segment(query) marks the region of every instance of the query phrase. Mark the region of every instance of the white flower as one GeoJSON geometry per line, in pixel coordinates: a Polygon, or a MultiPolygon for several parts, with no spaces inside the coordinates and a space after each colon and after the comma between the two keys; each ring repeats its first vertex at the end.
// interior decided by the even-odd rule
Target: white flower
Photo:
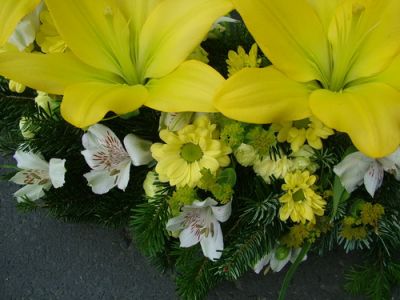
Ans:
{"type": "Polygon", "coordinates": [[[234,154],[239,164],[246,167],[251,166],[256,162],[257,157],[257,153],[253,146],[246,144],[242,143],[234,152],[234,154]]]}
{"type": "Polygon", "coordinates": [[[14,32],[10,38],[8,42],[13,45],[17,47],[19,51],[23,51],[30,45],[34,42],[37,33],[39,29],[40,23],[40,14],[43,8],[43,0],[33,12],[23,18],[17,26],[14,32]]]}
{"type": "MultiPolygon", "coordinates": [[[[271,252],[264,256],[261,260],[257,262],[253,269],[258,274],[266,265],[270,264],[270,269],[274,272],[278,272],[282,270],[289,261],[293,263],[295,262],[301,251],[301,248],[294,249],[285,247],[286,246],[277,245],[271,252]]],[[[305,256],[302,261],[306,260],[307,256],[305,256]]]]}
{"type": "Polygon", "coordinates": [[[181,247],[190,247],[200,242],[204,256],[205,256],[212,260],[216,260],[220,258],[224,247],[222,230],[219,222],[224,222],[229,219],[231,212],[231,202],[223,206],[215,206],[218,204],[213,198],[207,198],[206,200],[202,201],[195,200],[192,205],[184,206],[180,215],[169,220],[166,226],[168,231],[175,231],[182,230],[179,236],[181,247]]]}
{"type": "Polygon", "coordinates": [[[142,139],[132,134],[128,134],[124,139],[124,146],[115,134],[107,127],[101,124],[97,124],[90,127],[87,132],[82,138],[82,144],[86,150],[81,152],[87,163],[93,170],[84,175],[95,194],[102,194],[106,193],[111,189],[117,185],[120,190],[125,190],[129,181],[131,163],[136,166],[148,164],[152,159],[150,151],[151,142],[142,139]]]}
{"type": "Polygon", "coordinates": [[[394,175],[397,180],[400,180],[400,147],[395,152],[388,156],[383,158],[375,159],[366,156],[360,152],[355,152],[348,155],[339,164],[334,167],[334,173],[339,176],[342,184],[349,193],[353,192],[355,189],[363,183],[366,189],[371,196],[374,197],[375,192],[382,184],[385,171],[394,175]]]}
{"type": "Polygon", "coordinates": [[[19,190],[14,194],[18,202],[22,202],[26,197],[33,201],[38,199],[44,196],[44,192],[50,189],[51,187],[58,188],[63,186],[65,181],[65,160],[63,159],[52,158],[49,162],[45,161],[41,154],[35,154],[31,152],[25,152],[18,150],[13,157],[17,160],[17,168],[23,169],[9,180],[13,182],[25,186],[19,190]]]}

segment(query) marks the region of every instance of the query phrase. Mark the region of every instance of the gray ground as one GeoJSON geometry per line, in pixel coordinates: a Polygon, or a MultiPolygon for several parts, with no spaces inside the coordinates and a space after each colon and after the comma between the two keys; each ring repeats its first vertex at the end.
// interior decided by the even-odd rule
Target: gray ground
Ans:
{"type": "MultiPolygon", "coordinates": [[[[11,196],[17,186],[2,182],[0,188],[0,300],[17,299],[82,299],[87,300],[96,299],[177,299],[172,274],[160,275],[133,246],[127,247],[124,241],[122,232],[104,229],[88,225],[63,223],[48,217],[45,213],[23,214],[16,211],[14,201],[11,196]]],[[[334,253],[324,258],[312,256],[301,266],[289,291],[288,300],[337,299],[361,299],[350,297],[342,290],[344,268],[358,259],[353,256],[346,256],[342,253],[334,253]]],[[[276,299],[283,277],[282,273],[257,276],[250,273],[236,283],[226,282],[210,292],[209,299],[276,299]]]]}

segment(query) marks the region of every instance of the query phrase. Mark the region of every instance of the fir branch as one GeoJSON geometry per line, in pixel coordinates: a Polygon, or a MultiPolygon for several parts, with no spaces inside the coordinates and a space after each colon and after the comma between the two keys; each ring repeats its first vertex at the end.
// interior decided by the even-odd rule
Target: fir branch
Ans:
{"type": "Polygon", "coordinates": [[[130,228],[132,229],[134,238],[139,248],[145,255],[154,256],[164,252],[164,248],[169,238],[166,228],[166,224],[170,216],[169,207],[166,193],[161,192],[150,200],[144,203],[140,204],[132,210],[132,217],[130,223],[130,228]]]}
{"type": "Polygon", "coordinates": [[[188,248],[178,248],[174,254],[177,258],[176,265],[177,278],[176,276],[177,291],[181,299],[186,300],[200,300],[205,298],[209,290],[218,284],[222,278],[213,273],[213,269],[214,263],[202,255],[199,245],[188,248]]]}

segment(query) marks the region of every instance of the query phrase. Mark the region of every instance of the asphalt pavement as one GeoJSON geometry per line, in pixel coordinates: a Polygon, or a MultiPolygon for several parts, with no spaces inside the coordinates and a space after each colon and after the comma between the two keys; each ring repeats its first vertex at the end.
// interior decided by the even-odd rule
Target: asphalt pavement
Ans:
{"type": "MultiPolygon", "coordinates": [[[[30,213],[17,212],[12,194],[18,187],[8,182],[0,182],[0,300],[17,299],[32,299],[36,300],[51,299],[69,300],[128,299],[178,299],[176,292],[172,274],[161,274],[131,245],[126,244],[122,230],[111,230],[85,224],[68,224],[47,216],[45,211],[30,213]]],[[[344,282],[343,273],[346,268],[358,259],[355,255],[346,255],[341,252],[335,252],[325,257],[311,256],[301,266],[296,274],[288,293],[288,300],[315,300],[362,299],[348,296],[342,288],[344,282]]],[[[284,276],[283,272],[275,274],[259,275],[249,272],[245,277],[236,282],[225,282],[209,293],[208,299],[252,299],[257,300],[268,299],[276,299],[284,276]]]]}

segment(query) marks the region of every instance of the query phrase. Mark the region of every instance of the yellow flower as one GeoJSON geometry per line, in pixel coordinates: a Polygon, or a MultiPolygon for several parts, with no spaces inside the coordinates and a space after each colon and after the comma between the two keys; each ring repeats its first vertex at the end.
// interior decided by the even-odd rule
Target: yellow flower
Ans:
{"type": "Polygon", "coordinates": [[[231,149],[220,141],[213,138],[213,134],[216,128],[216,124],[211,124],[209,120],[205,115],[195,120],[194,124],[188,125],[177,132],[173,132],[166,129],[160,131],[160,137],[166,144],[157,143],[152,145],[151,150],[153,156],[158,162],[156,167],[156,171],[159,175],[160,182],[168,182],[173,186],[181,187],[186,185],[193,187],[197,185],[202,177],[201,170],[205,168],[210,170],[214,175],[220,167],[225,167],[229,165],[230,161],[228,154],[231,154],[231,149]]]}
{"type": "Polygon", "coordinates": [[[366,238],[368,234],[367,229],[363,226],[358,223],[361,223],[354,218],[355,217],[348,216],[343,219],[342,223],[342,227],[340,233],[341,236],[348,240],[362,240],[366,238]]]}
{"type": "Polygon", "coordinates": [[[4,45],[8,40],[14,31],[17,25],[23,17],[34,10],[38,4],[39,4],[40,0],[17,0],[19,1],[11,0],[1,0],[0,5],[0,47],[4,45]]]}
{"type": "Polygon", "coordinates": [[[208,54],[206,50],[200,46],[199,46],[189,55],[188,60],[192,60],[191,59],[200,61],[206,64],[208,64],[209,63],[208,54]]]}
{"type": "Polygon", "coordinates": [[[110,111],[120,115],[127,114],[145,105],[151,108],[167,112],[197,111],[202,112],[216,112],[212,100],[225,79],[215,70],[206,64],[193,60],[186,61],[187,57],[201,42],[217,18],[229,12],[233,8],[230,0],[104,0],[100,1],[86,0],[47,0],[46,3],[60,35],[71,50],[65,53],[46,54],[0,53],[0,74],[34,88],[51,94],[64,95],[61,105],[61,112],[64,119],[74,125],[83,128],[98,122],[110,111]]]}
{"type": "Polygon", "coordinates": [[[282,143],[283,142],[287,142],[291,144],[291,148],[293,152],[297,152],[304,144],[307,140],[308,145],[315,149],[322,149],[322,143],[321,139],[325,139],[334,134],[333,130],[327,127],[319,120],[313,116],[308,119],[303,120],[294,122],[284,122],[277,124],[278,123],[273,124],[273,129],[278,132],[277,140],[282,143]]]}
{"type": "Polygon", "coordinates": [[[41,12],[40,17],[41,24],[39,30],[37,34],[36,39],[37,44],[41,47],[41,50],[45,53],[62,53],[66,50],[67,46],[65,42],[62,38],[58,32],[56,28],[53,20],[47,8],[46,8],[41,12]]]}
{"type": "Polygon", "coordinates": [[[251,48],[248,55],[245,51],[242,46],[239,46],[237,52],[230,50],[228,53],[228,58],[226,61],[228,65],[228,71],[229,77],[241,70],[245,68],[254,67],[259,67],[261,60],[257,58],[258,49],[257,44],[254,43],[251,48]]]}
{"type": "Polygon", "coordinates": [[[362,205],[360,217],[361,217],[361,222],[365,225],[370,225],[376,228],[378,227],[379,220],[381,219],[385,212],[383,206],[379,204],[375,204],[369,203],[368,202],[362,205]]]}
{"type": "Polygon", "coordinates": [[[285,177],[288,172],[291,168],[291,162],[285,155],[281,155],[281,158],[273,159],[268,156],[266,156],[261,159],[256,160],[253,165],[253,168],[256,174],[263,178],[266,183],[271,183],[271,176],[277,179],[285,177]]]}
{"type": "Polygon", "coordinates": [[[251,0],[232,0],[236,9],[242,17],[247,27],[264,53],[274,65],[260,69],[243,69],[225,82],[215,99],[215,106],[226,116],[240,121],[265,124],[275,122],[298,120],[314,115],[329,127],[347,133],[356,147],[369,157],[384,157],[395,151],[400,142],[400,17],[400,1],[396,0],[375,1],[371,0],[251,0]]]}
{"type": "Polygon", "coordinates": [[[279,199],[282,205],[279,212],[281,221],[285,221],[290,217],[293,222],[300,222],[304,224],[307,220],[315,224],[315,215],[322,216],[324,213],[326,202],[320,195],[316,194],[312,188],[316,180],[316,176],[312,175],[307,171],[302,172],[297,170],[295,173],[288,173],[284,179],[286,183],[282,185],[282,189],[287,192],[279,199]]]}

